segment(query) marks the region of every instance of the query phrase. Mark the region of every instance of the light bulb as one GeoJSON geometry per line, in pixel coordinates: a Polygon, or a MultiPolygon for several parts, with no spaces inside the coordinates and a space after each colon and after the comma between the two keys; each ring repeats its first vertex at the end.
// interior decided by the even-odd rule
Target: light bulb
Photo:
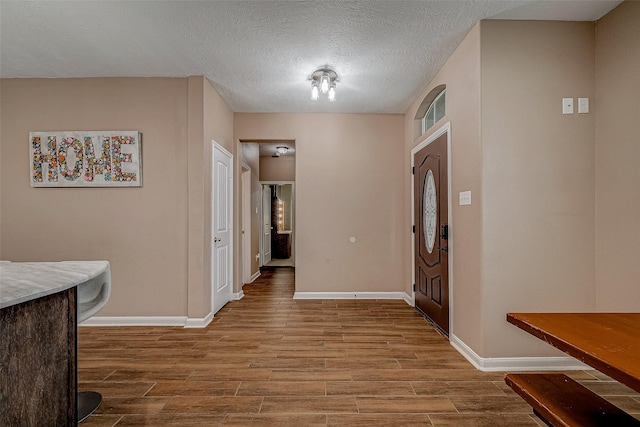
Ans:
{"type": "Polygon", "coordinates": [[[328,91],[328,101],[330,102],[334,102],[336,98],[335,85],[333,83],[328,91]]]}
{"type": "Polygon", "coordinates": [[[330,84],[330,79],[328,75],[326,74],[325,74],[321,77],[320,86],[320,90],[321,90],[323,94],[327,94],[328,90],[329,92],[330,84]]]}
{"type": "Polygon", "coordinates": [[[318,86],[316,82],[313,82],[312,87],[311,95],[311,99],[314,101],[318,100],[319,95],[319,91],[318,86]]]}

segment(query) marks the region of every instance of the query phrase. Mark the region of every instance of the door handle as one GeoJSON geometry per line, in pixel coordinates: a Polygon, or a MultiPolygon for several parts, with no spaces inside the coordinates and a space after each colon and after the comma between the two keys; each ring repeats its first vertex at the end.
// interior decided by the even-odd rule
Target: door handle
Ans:
{"type": "Polygon", "coordinates": [[[216,243],[220,241],[221,241],[221,239],[217,237],[214,238],[214,243],[216,243]]]}
{"type": "Polygon", "coordinates": [[[448,233],[449,235],[448,225],[446,224],[440,226],[440,235],[441,239],[446,240],[448,240],[448,233]]]}
{"type": "Polygon", "coordinates": [[[448,247],[442,247],[438,248],[440,251],[444,252],[448,252],[448,247]]]}

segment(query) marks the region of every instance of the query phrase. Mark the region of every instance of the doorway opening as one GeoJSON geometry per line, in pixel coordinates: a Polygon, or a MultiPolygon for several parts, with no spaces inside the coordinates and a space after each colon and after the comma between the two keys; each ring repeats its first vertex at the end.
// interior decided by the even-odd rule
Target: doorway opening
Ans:
{"type": "Polygon", "coordinates": [[[295,267],[294,255],[295,253],[294,224],[294,182],[261,182],[262,192],[263,232],[262,236],[263,258],[262,266],[269,267],[295,267]]]}
{"type": "Polygon", "coordinates": [[[244,260],[243,269],[243,283],[271,284],[270,278],[277,271],[278,275],[295,276],[295,196],[296,145],[294,140],[240,139],[239,144],[240,163],[242,167],[242,186],[241,206],[245,215],[242,222],[244,233],[240,235],[244,260]],[[245,266],[249,271],[244,270],[245,266]]]}

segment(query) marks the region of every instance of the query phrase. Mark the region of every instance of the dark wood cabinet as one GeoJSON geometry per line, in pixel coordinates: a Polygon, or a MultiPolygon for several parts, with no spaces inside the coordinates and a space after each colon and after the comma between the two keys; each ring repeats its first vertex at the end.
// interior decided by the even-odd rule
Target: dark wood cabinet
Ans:
{"type": "Polygon", "coordinates": [[[291,233],[273,233],[272,257],[276,259],[287,259],[291,257],[291,233]]]}
{"type": "Polygon", "coordinates": [[[76,286],[57,293],[0,309],[0,426],[77,426],[76,335],[76,286]]]}

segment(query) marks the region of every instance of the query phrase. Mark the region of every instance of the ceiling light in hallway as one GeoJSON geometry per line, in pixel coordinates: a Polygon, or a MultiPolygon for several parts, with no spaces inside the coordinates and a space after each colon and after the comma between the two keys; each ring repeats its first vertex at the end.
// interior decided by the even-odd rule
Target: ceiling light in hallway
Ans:
{"type": "Polygon", "coordinates": [[[334,102],[336,98],[336,82],[338,77],[336,72],[327,68],[319,69],[313,72],[311,80],[311,84],[312,88],[311,93],[311,99],[315,101],[319,98],[319,93],[326,95],[329,102],[334,102]]]}

